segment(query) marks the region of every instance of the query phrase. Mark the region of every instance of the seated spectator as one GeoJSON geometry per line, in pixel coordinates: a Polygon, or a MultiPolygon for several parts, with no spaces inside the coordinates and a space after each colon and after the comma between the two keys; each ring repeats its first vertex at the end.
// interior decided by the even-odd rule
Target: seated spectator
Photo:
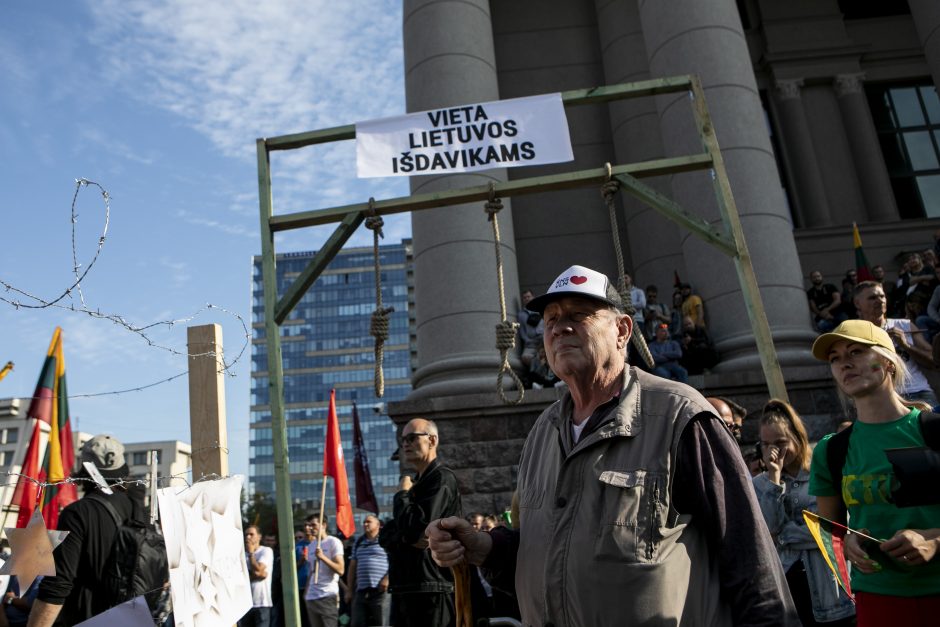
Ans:
{"type": "Polygon", "coordinates": [[[705,328],[705,318],[703,300],[697,295],[693,294],[690,284],[686,283],[681,283],[680,289],[683,299],[681,307],[683,318],[687,317],[691,319],[696,327],[703,329],[705,328]]]}
{"type": "Polygon", "coordinates": [[[831,330],[845,319],[840,307],[841,303],[841,294],[835,286],[829,283],[824,283],[822,273],[818,270],[810,273],[810,278],[812,285],[806,292],[810,310],[813,316],[814,325],[817,331],[826,332],[831,330]]]}
{"type": "Polygon", "coordinates": [[[633,314],[634,328],[640,330],[644,329],[645,325],[646,296],[643,290],[634,285],[630,274],[624,273],[623,278],[625,287],[629,291],[632,304],[635,309],[635,313],[633,314]]]}
{"type": "Polygon", "coordinates": [[[881,283],[888,302],[887,305],[889,314],[895,311],[897,295],[896,292],[897,286],[894,281],[886,280],[886,274],[883,265],[874,265],[871,270],[873,279],[881,283]]]}
{"type": "Polygon", "coordinates": [[[700,374],[718,364],[718,353],[706,330],[696,326],[691,317],[685,316],[683,320],[683,328],[681,342],[683,353],[680,363],[690,374],[700,374]]]}
{"type": "Polygon", "coordinates": [[[646,306],[645,315],[646,323],[644,332],[648,340],[654,339],[655,335],[656,327],[661,324],[669,325],[671,321],[671,313],[667,304],[658,302],[658,288],[654,285],[650,285],[646,287],[646,306]]]}
{"type": "Polygon", "coordinates": [[[668,325],[660,324],[656,329],[655,340],[649,344],[649,349],[654,361],[653,374],[664,378],[686,383],[688,379],[688,372],[678,363],[684,353],[678,342],[669,338],[668,325]]]}
{"type": "Polygon", "coordinates": [[[524,308],[534,296],[531,290],[525,290],[521,295],[523,308],[517,312],[517,320],[519,324],[519,330],[521,354],[521,360],[524,366],[530,367],[539,347],[543,342],[543,328],[540,314],[524,308]]]}
{"type": "Polygon", "coordinates": [[[938,265],[938,258],[933,248],[929,248],[924,250],[921,254],[924,264],[928,266],[936,268],[938,265]]]}
{"type": "Polygon", "coordinates": [[[683,296],[680,290],[676,290],[673,294],[672,299],[672,309],[670,315],[670,320],[669,325],[670,335],[673,339],[677,339],[681,338],[682,328],[682,320],[683,316],[682,311],[683,296]]]}
{"type": "Polygon", "coordinates": [[[537,351],[536,356],[532,361],[527,375],[527,379],[533,387],[537,389],[555,386],[560,383],[560,379],[554,373],[549,366],[545,352],[544,346],[540,346],[537,351]]]}
{"type": "Polygon", "coordinates": [[[917,294],[929,300],[938,284],[936,277],[936,273],[933,267],[925,265],[921,256],[919,253],[911,253],[907,259],[907,267],[908,271],[902,279],[901,289],[908,301],[917,294]]]}
{"type": "Polygon", "coordinates": [[[840,295],[841,303],[841,311],[846,319],[855,319],[858,315],[853,300],[855,288],[857,284],[857,272],[853,269],[849,269],[841,282],[842,291],[840,295]]]}

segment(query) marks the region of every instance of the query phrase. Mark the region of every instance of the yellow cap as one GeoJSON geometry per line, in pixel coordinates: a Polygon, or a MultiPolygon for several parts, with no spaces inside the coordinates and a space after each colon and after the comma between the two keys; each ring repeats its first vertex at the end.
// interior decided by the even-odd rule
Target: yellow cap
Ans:
{"type": "Polygon", "coordinates": [[[847,320],[836,327],[833,331],[820,335],[813,344],[812,351],[814,357],[823,361],[829,361],[828,353],[833,343],[842,340],[846,340],[871,346],[880,346],[895,353],[894,345],[888,333],[881,328],[865,320],[847,320]]]}

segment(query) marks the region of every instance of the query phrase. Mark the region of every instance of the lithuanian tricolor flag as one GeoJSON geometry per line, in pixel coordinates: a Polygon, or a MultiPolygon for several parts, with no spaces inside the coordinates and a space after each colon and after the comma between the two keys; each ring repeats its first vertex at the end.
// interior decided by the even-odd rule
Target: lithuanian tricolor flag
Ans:
{"type": "Polygon", "coordinates": [[[856,223],[853,222],[853,239],[857,280],[858,282],[874,280],[871,270],[863,249],[859,231],[856,223]]]}
{"type": "Polygon", "coordinates": [[[27,477],[43,483],[61,482],[69,478],[74,464],[74,447],[69,419],[68,400],[61,332],[61,328],[56,328],[26,417],[34,420],[32,434],[21,473],[13,499],[19,507],[17,527],[25,527],[37,506],[41,508],[47,527],[51,529],[56,529],[60,510],[77,499],[74,484],[50,485],[42,490],[40,502],[39,486],[27,477]],[[43,422],[48,426],[48,435],[44,434],[43,422]],[[38,463],[42,452],[42,464],[38,463]]]}
{"type": "Polygon", "coordinates": [[[852,599],[853,595],[851,590],[849,573],[843,550],[844,540],[847,528],[807,510],[803,510],[803,516],[809,530],[813,536],[823,556],[839,584],[852,599]]]}

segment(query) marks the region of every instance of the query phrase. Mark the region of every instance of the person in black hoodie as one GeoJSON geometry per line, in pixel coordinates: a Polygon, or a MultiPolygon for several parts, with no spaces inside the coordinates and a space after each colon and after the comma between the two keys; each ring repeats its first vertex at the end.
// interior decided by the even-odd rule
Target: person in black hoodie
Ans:
{"type": "MultiPolygon", "coordinates": [[[[106,499],[123,519],[144,520],[143,489],[136,486],[129,488],[123,485],[113,485],[111,495],[105,495],[94,482],[84,481],[86,497],[67,506],[60,515],[58,529],[70,533],[53,553],[56,575],[44,578],[40,584],[38,595],[31,612],[29,625],[36,627],[47,627],[51,625],[75,625],[109,609],[115,602],[103,588],[102,575],[118,533],[118,527],[108,509],[93,501],[106,499]]],[[[80,453],[80,462],[92,462],[108,483],[119,483],[128,476],[128,467],[125,462],[123,445],[112,436],[99,435],[84,443],[80,453]]],[[[72,476],[80,478],[88,478],[84,468],[72,476]]]]}

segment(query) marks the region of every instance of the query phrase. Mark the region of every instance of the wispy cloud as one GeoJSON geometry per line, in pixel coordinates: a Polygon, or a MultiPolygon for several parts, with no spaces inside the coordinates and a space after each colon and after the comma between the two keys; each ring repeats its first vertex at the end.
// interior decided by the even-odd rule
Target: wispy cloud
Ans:
{"type": "Polygon", "coordinates": [[[133,161],[145,165],[150,165],[154,163],[154,157],[141,154],[137,151],[115,137],[116,136],[106,134],[96,129],[85,127],[81,131],[81,136],[84,140],[98,145],[108,150],[111,154],[119,159],[133,161]]]}
{"type": "MultiPolygon", "coordinates": [[[[198,3],[185,0],[166,0],[157,4],[144,0],[101,0],[87,4],[96,22],[95,40],[108,43],[101,51],[107,74],[115,85],[147,86],[132,96],[172,112],[210,140],[222,154],[253,165],[255,158],[254,138],[326,128],[402,112],[401,4],[392,0],[367,0],[344,4],[319,0],[284,0],[268,3],[234,0],[224,3],[198,3]]],[[[371,183],[355,180],[355,157],[352,141],[315,149],[279,154],[275,162],[275,192],[277,213],[344,204],[368,198],[407,194],[405,180],[371,183]]],[[[243,189],[234,190],[228,207],[254,229],[258,201],[243,189]]],[[[224,228],[218,220],[203,220],[205,227],[224,228]]],[[[228,227],[233,235],[242,235],[238,228],[228,227]]]]}
{"type": "Polygon", "coordinates": [[[232,223],[228,223],[195,215],[188,211],[184,210],[178,210],[177,215],[186,222],[192,225],[202,226],[223,232],[230,235],[242,237],[258,238],[257,229],[250,228],[246,225],[232,223]]]}
{"type": "Polygon", "coordinates": [[[168,257],[164,257],[159,260],[160,265],[170,271],[170,279],[173,285],[177,287],[181,286],[189,282],[191,275],[188,264],[184,262],[176,261],[168,257]]]}

